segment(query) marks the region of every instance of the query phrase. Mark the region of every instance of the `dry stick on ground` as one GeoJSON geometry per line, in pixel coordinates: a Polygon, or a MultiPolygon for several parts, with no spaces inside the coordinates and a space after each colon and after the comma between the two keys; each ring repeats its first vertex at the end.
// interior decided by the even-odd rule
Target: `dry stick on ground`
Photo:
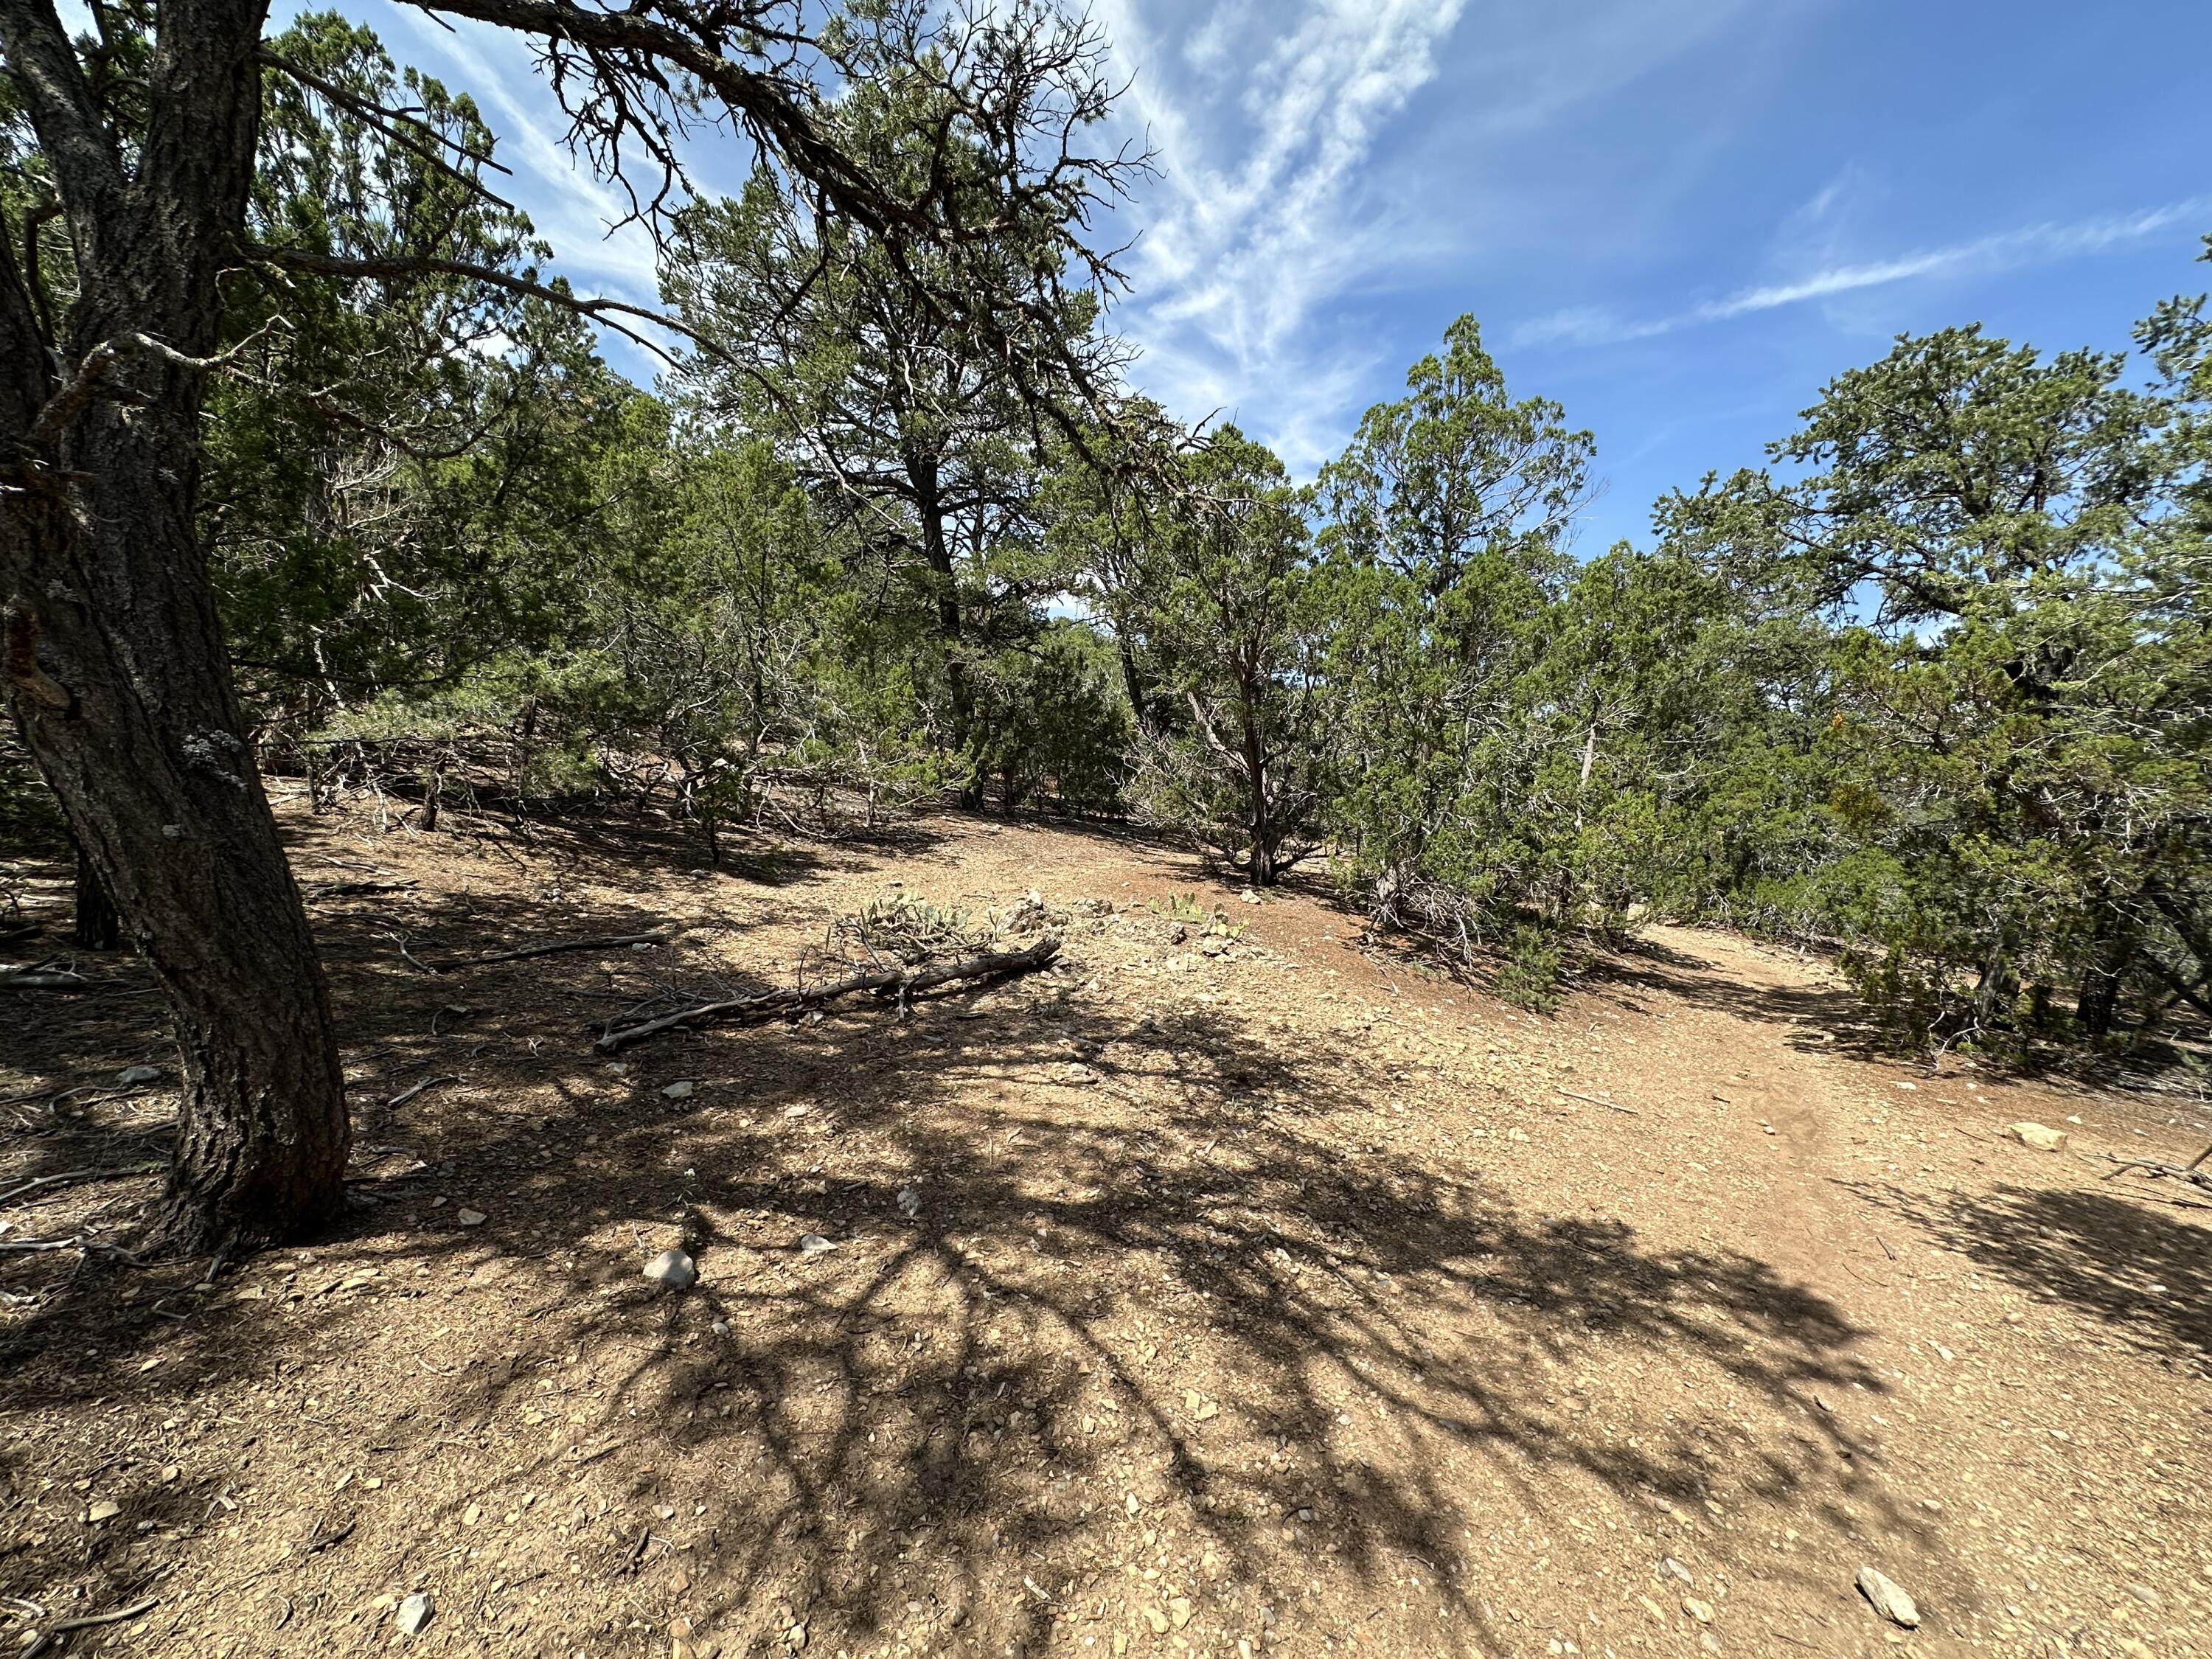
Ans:
{"type": "Polygon", "coordinates": [[[1024,974],[1044,967],[1058,955],[1060,943],[1056,938],[1047,937],[1021,951],[993,953],[933,966],[861,974],[811,988],[780,988],[747,997],[702,1004],[628,1027],[606,1029],[595,1044],[603,1052],[612,1052],[637,1041],[698,1021],[810,1007],[860,991],[896,994],[902,1006],[914,993],[946,983],[1024,974]]]}
{"type": "Polygon", "coordinates": [[[1553,1091],[1566,1097],[1599,1105],[1624,1115],[1640,1115],[1640,1111],[1637,1109],[1563,1088],[1555,1088],[1553,1091]]]}
{"type": "Polygon", "coordinates": [[[15,973],[0,973],[0,989],[18,990],[80,991],[96,988],[98,981],[72,973],[27,970],[15,973]]]}
{"type": "Polygon", "coordinates": [[[444,973],[466,968],[534,958],[560,953],[666,943],[665,934],[645,933],[562,941],[538,946],[476,957],[421,963],[433,973],[444,973]]]}
{"type": "Polygon", "coordinates": [[[152,1171],[160,1166],[148,1165],[70,1170],[31,1179],[0,1194],[0,1207],[4,1207],[37,1189],[82,1181],[116,1178],[152,1171]]]}
{"type": "Polygon", "coordinates": [[[158,1605],[158,1597],[148,1597],[139,1601],[106,1613],[65,1620],[51,1626],[29,1645],[22,1650],[20,1659],[33,1659],[52,1648],[59,1638],[76,1631],[98,1627],[125,1621],[147,1613],[158,1605]]]}
{"type": "Polygon", "coordinates": [[[403,1091],[386,1103],[386,1109],[396,1109],[432,1087],[443,1084],[458,1082],[461,1080],[457,1075],[445,1074],[424,1079],[403,1091]]]}
{"type": "Polygon", "coordinates": [[[2203,1168],[2212,1157],[2212,1146],[2209,1146],[2185,1166],[2153,1159],[2121,1159],[2111,1154],[2105,1154],[2116,1165],[2101,1178],[2109,1180],[2131,1170],[2140,1170],[2149,1179],[2171,1178],[2212,1190],[2212,1171],[2203,1168]]]}

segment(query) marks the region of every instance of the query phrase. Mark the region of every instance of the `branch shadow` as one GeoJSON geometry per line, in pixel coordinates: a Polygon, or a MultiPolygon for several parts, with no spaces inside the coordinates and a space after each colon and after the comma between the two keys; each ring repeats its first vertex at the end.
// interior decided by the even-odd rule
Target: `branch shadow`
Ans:
{"type": "Polygon", "coordinates": [[[1858,1196],[1917,1228],[1941,1248],[1954,1250],[2039,1299],[2061,1303],[2105,1324],[2126,1345],[2169,1361],[2212,1361],[2212,1229],[2184,1213],[2168,1213],[2136,1200],[2118,1184],[2100,1188],[2032,1188],[2004,1184],[1984,1194],[1911,1194],[1888,1186],[1852,1185],[1858,1196]]]}
{"type": "MultiPolygon", "coordinates": [[[[1504,1647],[1498,1612],[1464,1563],[1472,1481],[1562,1525],[1563,1494],[1598,1491],[1695,1532],[1708,1502],[1779,1504],[1845,1525],[1925,1526],[1886,1505],[1878,1450],[1813,1401],[1815,1389],[1883,1389],[1838,1309],[1760,1261],[1725,1249],[1657,1247],[1621,1220],[1527,1213],[1479,1176],[1401,1146],[1376,1105],[1394,1091],[1363,1055],[1296,1049],[1223,1006],[1144,1016],[1085,991],[1079,927],[1066,972],[921,1000],[908,1019],[864,1006],[806,1021],[680,1033],[612,1060],[591,1052],[586,1021],[653,978],[636,963],[560,957],[482,969],[501,997],[395,966],[380,907],[325,918],[352,1070],[378,1063],[361,1109],[362,1208],[336,1237],[196,1290],[193,1267],[137,1277],[91,1260],[52,1282],[0,1334],[0,1416],[22,1425],[90,1390],[106,1401],[86,1439],[6,1441],[0,1468],[19,1493],[53,1482],[0,1547],[0,1589],[46,1601],[125,1602],[216,1534],[258,1540],[238,1582],[195,1583],[177,1613],[196,1631],[280,1595],[300,1640],[421,1581],[453,1630],[506,1650],[641,1651],[672,1637],[725,1651],[920,1643],[993,1653],[1146,1626],[1225,1651],[1266,1632],[1316,1582],[1395,1596],[1422,1583],[1443,1628],[1504,1647]],[[1659,1409],[1622,1383],[1645,1366],[1761,1402],[1769,1422],[1659,1409]],[[681,1237],[700,1265],[696,1290],[658,1295],[638,1265],[681,1237]],[[448,1068],[464,1080],[386,1108],[387,1085],[448,1068]],[[95,1492],[144,1533],[70,1520],[95,1492]]],[[[427,894],[409,902],[425,937],[470,929],[487,951],[547,927],[535,901],[427,894]]]]}

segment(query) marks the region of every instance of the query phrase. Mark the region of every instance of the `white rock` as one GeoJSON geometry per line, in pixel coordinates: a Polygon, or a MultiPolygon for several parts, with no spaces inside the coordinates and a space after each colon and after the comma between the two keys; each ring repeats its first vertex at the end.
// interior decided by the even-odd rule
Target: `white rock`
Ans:
{"type": "Polygon", "coordinates": [[[84,1519],[88,1523],[97,1524],[116,1518],[121,1512],[120,1504],[112,1499],[100,1499],[91,1504],[84,1513],[84,1519]]]}
{"type": "Polygon", "coordinates": [[[641,1270],[642,1277],[669,1290],[679,1291],[689,1288],[697,1279],[696,1263],[689,1255],[678,1248],[663,1251],[650,1260],[641,1270]]]}
{"type": "Polygon", "coordinates": [[[161,1068],[149,1065],[136,1065],[125,1069],[118,1075],[117,1080],[119,1085],[129,1086],[157,1081],[162,1075],[161,1068]]]}
{"type": "Polygon", "coordinates": [[[488,1218],[483,1212],[467,1208],[460,1208],[456,1214],[456,1219],[462,1227],[474,1227],[483,1225],[488,1218]]]}
{"type": "Polygon", "coordinates": [[[1900,1585],[1874,1567],[1863,1565],[1856,1575],[1856,1586],[1878,1613],[1898,1626],[1908,1629],[1918,1627],[1921,1616],[1912,1598],[1900,1585]]]}
{"type": "Polygon", "coordinates": [[[896,1204],[901,1214],[910,1220],[918,1216],[921,1205],[921,1194],[917,1188],[908,1185],[902,1188],[896,1195],[896,1204]]]}
{"type": "Polygon", "coordinates": [[[803,1255],[816,1255],[831,1251],[840,1248],[836,1243],[817,1233],[810,1232],[801,1236],[798,1248],[803,1255]]]}
{"type": "Polygon", "coordinates": [[[427,1592],[415,1592],[398,1603],[395,1621],[402,1632],[411,1637],[418,1634],[428,1626],[434,1614],[434,1605],[431,1597],[427,1592]]]}
{"type": "Polygon", "coordinates": [[[690,1097],[694,1091],[695,1083],[690,1080],[679,1080],[665,1085],[660,1091],[666,1098],[679,1100],[690,1097]]]}
{"type": "Polygon", "coordinates": [[[2067,1133],[2031,1121],[2021,1121],[2008,1126],[2006,1134],[2032,1149],[2050,1152],[2062,1151],[2069,1142],[2067,1133]]]}

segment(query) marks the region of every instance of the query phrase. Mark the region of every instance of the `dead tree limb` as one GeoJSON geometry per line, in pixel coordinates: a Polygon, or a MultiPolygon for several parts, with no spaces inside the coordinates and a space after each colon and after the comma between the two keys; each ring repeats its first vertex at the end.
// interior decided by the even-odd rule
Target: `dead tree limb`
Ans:
{"type": "Polygon", "coordinates": [[[101,1169],[89,1168],[67,1171],[30,1179],[0,1194],[0,1207],[4,1207],[38,1190],[86,1181],[111,1179],[159,1171],[160,1164],[138,1165],[101,1169]]]}
{"type": "Polygon", "coordinates": [[[637,1041],[696,1022],[774,1013],[815,1006],[861,991],[896,997],[902,1006],[915,993],[947,983],[1017,975],[1036,971],[1051,963],[1060,952],[1060,940],[1048,936],[1020,951],[991,953],[931,966],[862,973],[817,987],[780,988],[746,997],[705,1003],[638,1024],[605,1030],[595,1044],[602,1052],[613,1052],[637,1041]]]}
{"type": "Polygon", "coordinates": [[[137,1602],[107,1613],[62,1620],[48,1626],[21,1650],[21,1659],[33,1659],[55,1649],[71,1632],[124,1622],[148,1613],[160,1603],[157,1597],[147,1597],[137,1602]]]}
{"type": "Polygon", "coordinates": [[[2156,1159],[2122,1158],[2112,1154],[2104,1155],[2115,1165],[2102,1176],[2107,1181],[2134,1170],[2148,1179],[2169,1178],[2212,1192],[2212,1170],[2204,1167],[2212,1158],[2212,1146],[2209,1146],[2185,1166],[2156,1159]]]}
{"type": "Polygon", "coordinates": [[[460,1078],[453,1074],[442,1074],[424,1079],[399,1092],[386,1103],[386,1109],[395,1109],[432,1087],[441,1085],[461,1081],[460,1078]]]}
{"type": "Polygon", "coordinates": [[[667,936],[655,933],[562,941],[549,945],[471,957],[430,962],[421,964],[434,973],[444,973],[478,966],[522,960],[568,952],[620,948],[645,944],[665,944],[667,936]]]}
{"type": "Polygon", "coordinates": [[[1565,1097],[1603,1107],[1618,1113],[1640,1116],[1639,1109],[1608,1100],[1566,1089],[1555,1087],[1553,1091],[1565,1097]]]}
{"type": "Polygon", "coordinates": [[[73,992],[98,988],[98,981],[70,971],[27,969],[19,971],[0,973],[0,990],[35,990],[73,992]]]}

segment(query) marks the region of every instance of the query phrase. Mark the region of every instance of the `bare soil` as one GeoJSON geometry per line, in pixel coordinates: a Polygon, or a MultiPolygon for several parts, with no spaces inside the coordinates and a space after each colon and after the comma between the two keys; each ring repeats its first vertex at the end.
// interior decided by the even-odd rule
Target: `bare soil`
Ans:
{"type": "MultiPolygon", "coordinates": [[[[2212,1654],[2212,1219],[2100,1155],[2192,1157],[2206,1142],[2203,1108],[1885,1060],[1827,969],[1730,937],[1661,928],[1547,1018],[1523,1015],[1376,946],[1317,894],[1246,902],[1170,850],[1086,830],[933,820],[871,844],[758,843],[714,875],[672,835],[572,825],[511,836],[421,835],[285,808],[298,873],[313,897],[347,1046],[362,1206],[334,1237],[205,1277],[206,1261],[134,1265],[101,1249],[0,1250],[0,1587],[13,1633],[152,1603],[68,1638],[71,1651],[142,1655],[739,1656],[1807,1654],[2212,1654]],[[599,1024],[660,992],[787,983],[830,921],[898,884],[932,900],[1003,909],[1036,889],[1066,941],[1061,971],[820,1018],[670,1034],[613,1058],[592,1046],[599,1024]],[[672,943],[426,974],[409,963],[644,931],[672,943]],[[1180,939],[1150,904],[1182,891],[1225,910],[1241,939],[1180,939]],[[1917,1599],[1917,1631],[1887,1625],[1853,1587],[1871,1565],[1917,1599]],[[648,1257],[688,1241],[700,1282],[671,1295],[640,1277],[648,1257]],[[2068,1150],[2039,1153],[2002,1135],[2022,1118],[2068,1130],[2068,1150]],[[397,1608],[419,1590],[435,1611],[410,1638],[397,1608]]],[[[0,1187],[88,1169],[0,1203],[1,1242],[125,1242],[167,1136],[174,1058],[142,968],[112,961],[96,995],[10,994],[0,1018],[0,1187]]]]}

